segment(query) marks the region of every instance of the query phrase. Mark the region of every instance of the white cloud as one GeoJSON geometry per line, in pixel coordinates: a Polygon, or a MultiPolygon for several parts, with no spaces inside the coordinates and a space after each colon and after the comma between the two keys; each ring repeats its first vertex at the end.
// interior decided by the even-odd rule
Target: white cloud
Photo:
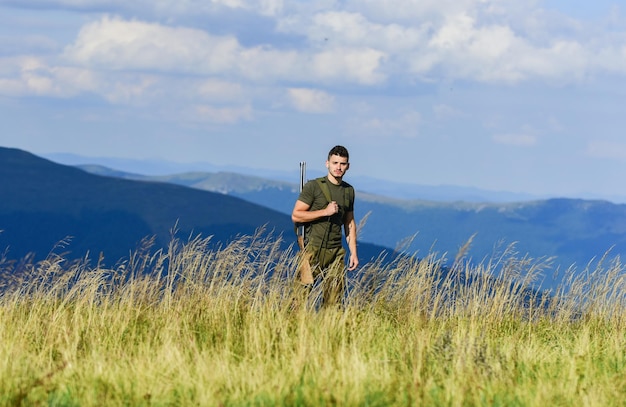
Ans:
{"type": "Polygon", "coordinates": [[[157,24],[138,21],[128,21],[117,18],[106,17],[101,20],[88,24],[82,28],[76,41],[65,49],[65,57],[73,62],[100,69],[127,70],[149,70],[165,72],[210,73],[224,71],[233,68],[240,46],[235,37],[215,37],[197,29],[168,27],[157,24]]]}
{"type": "Polygon", "coordinates": [[[0,94],[14,97],[31,96],[39,96],[61,98],[74,98],[86,94],[99,95],[110,104],[143,106],[150,105],[186,104],[198,101],[217,103],[247,102],[248,96],[241,84],[212,78],[197,77],[183,78],[169,77],[152,73],[99,71],[86,68],[66,66],[50,66],[45,59],[33,57],[0,58],[0,94]]]}
{"type": "Polygon", "coordinates": [[[438,71],[446,77],[453,79],[465,79],[486,82],[516,82],[535,79],[547,79],[563,81],[577,81],[588,72],[591,59],[584,47],[576,41],[558,39],[546,46],[539,46],[522,37],[508,26],[501,24],[492,24],[482,25],[474,18],[465,14],[449,17],[442,26],[435,32],[424,51],[424,55],[417,55],[412,58],[412,67],[417,74],[436,75],[438,71]]]}
{"type": "Polygon", "coordinates": [[[41,96],[67,98],[75,96],[82,92],[95,90],[97,81],[94,75],[88,70],[79,68],[58,66],[59,67],[49,66],[45,60],[35,57],[16,57],[0,59],[0,94],[12,96],[29,96],[36,95],[41,96]]]}
{"type": "Polygon", "coordinates": [[[333,49],[335,50],[320,53],[313,56],[313,66],[312,71],[315,76],[326,81],[345,80],[353,79],[355,81],[362,84],[369,85],[380,83],[386,79],[385,75],[377,70],[384,58],[384,54],[373,49],[333,49]]]}
{"type": "MultiPolygon", "coordinates": [[[[545,80],[557,83],[575,82],[593,75],[608,73],[626,75],[626,29],[617,23],[611,34],[601,38],[589,35],[598,33],[580,27],[551,36],[549,19],[555,16],[542,10],[538,1],[520,4],[507,0],[391,0],[384,2],[376,0],[357,0],[343,2],[315,1],[308,6],[276,0],[215,0],[204,2],[198,0],[138,2],[158,15],[175,10],[177,15],[218,15],[215,7],[225,7],[247,13],[257,13],[268,21],[274,19],[280,33],[294,37],[304,35],[308,42],[300,46],[280,47],[269,42],[256,46],[246,46],[233,34],[215,34],[196,28],[115,17],[105,17],[84,26],[73,43],[67,46],[63,55],[67,63],[98,70],[155,72],[171,74],[218,75],[231,81],[244,80],[267,83],[300,82],[304,84],[353,83],[367,86],[383,84],[391,77],[412,81],[465,80],[494,83],[545,80]]],[[[137,10],[123,1],[31,1],[49,7],[86,7],[90,5],[118,10],[137,10]]]]}
{"type": "Polygon", "coordinates": [[[287,90],[289,98],[298,111],[310,113],[328,113],[333,111],[335,100],[333,96],[323,91],[313,89],[297,88],[291,88],[287,90]]]}
{"type": "Polygon", "coordinates": [[[64,56],[69,61],[96,69],[123,70],[135,70],[170,73],[212,75],[217,74],[230,77],[241,77],[252,80],[263,81],[294,80],[314,82],[318,81],[329,82],[344,81],[370,85],[384,80],[384,76],[377,71],[383,59],[383,53],[370,49],[338,49],[316,53],[309,53],[292,50],[279,50],[266,46],[247,48],[241,45],[234,36],[214,36],[197,29],[164,26],[159,24],[106,17],[99,21],[88,24],[80,32],[76,41],[66,48],[64,56]]]}
{"type": "Polygon", "coordinates": [[[305,35],[313,42],[324,48],[343,47],[350,46],[375,48],[386,52],[393,51],[397,52],[414,49],[426,40],[427,25],[405,26],[396,23],[384,24],[373,23],[360,13],[340,11],[326,11],[314,15],[310,18],[306,16],[291,16],[280,21],[278,29],[284,32],[301,34],[305,35]]]}
{"type": "Polygon", "coordinates": [[[325,49],[337,47],[369,48],[383,54],[382,69],[378,69],[378,74],[388,76],[398,73],[408,74],[423,80],[466,80],[495,83],[502,82],[517,83],[521,81],[538,80],[560,83],[577,82],[589,76],[611,72],[626,74],[626,28],[622,27],[610,40],[609,45],[598,47],[598,41],[606,42],[607,38],[597,38],[598,30],[576,22],[571,18],[541,9],[538,1],[521,4],[507,0],[424,1],[406,0],[392,0],[384,2],[376,0],[356,0],[330,11],[321,11],[308,16],[304,14],[289,15],[279,20],[278,29],[286,33],[305,35],[313,45],[325,49]]]}

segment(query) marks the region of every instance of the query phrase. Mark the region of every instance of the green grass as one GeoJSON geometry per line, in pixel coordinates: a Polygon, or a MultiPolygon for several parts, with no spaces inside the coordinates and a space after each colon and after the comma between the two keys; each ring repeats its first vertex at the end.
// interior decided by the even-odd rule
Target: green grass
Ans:
{"type": "Polygon", "coordinates": [[[151,405],[269,406],[280,405],[413,406],[417,405],[456,406],[621,406],[626,398],[626,357],[624,268],[618,260],[576,273],[548,300],[528,287],[550,266],[545,262],[518,256],[513,251],[473,266],[460,255],[449,274],[440,273],[444,259],[433,254],[424,259],[404,258],[388,264],[373,262],[349,277],[354,283],[345,307],[319,309],[304,300],[291,275],[295,262],[294,253],[280,250],[280,243],[260,235],[246,237],[218,249],[209,249],[210,239],[173,240],[167,250],[151,252],[149,244],[113,269],[90,264],[90,259],[71,263],[55,255],[38,264],[2,262],[4,288],[0,298],[0,406],[29,405],[88,406],[151,405]]]}

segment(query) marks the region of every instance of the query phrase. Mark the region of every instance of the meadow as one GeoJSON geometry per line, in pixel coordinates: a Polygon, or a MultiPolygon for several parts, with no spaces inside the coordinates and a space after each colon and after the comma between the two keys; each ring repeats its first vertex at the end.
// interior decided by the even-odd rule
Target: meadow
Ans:
{"type": "Polygon", "coordinates": [[[213,247],[210,238],[172,239],[168,248],[154,251],[148,241],[127,259],[107,268],[98,259],[69,260],[57,253],[40,262],[1,260],[2,288],[0,299],[0,406],[39,405],[62,406],[272,406],[276,405],[303,406],[603,406],[622,405],[626,399],[626,306],[624,268],[618,259],[564,272],[563,284],[549,295],[531,288],[550,268],[550,259],[534,259],[517,254],[512,246],[493,258],[474,263],[463,249],[449,262],[445,254],[405,255],[388,262],[375,260],[349,275],[350,289],[343,307],[319,307],[316,290],[306,297],[292,275],[298,258],[295,252],[282,250],[279,239],[261,234],[242,237],[227,245],[213,247]]]}

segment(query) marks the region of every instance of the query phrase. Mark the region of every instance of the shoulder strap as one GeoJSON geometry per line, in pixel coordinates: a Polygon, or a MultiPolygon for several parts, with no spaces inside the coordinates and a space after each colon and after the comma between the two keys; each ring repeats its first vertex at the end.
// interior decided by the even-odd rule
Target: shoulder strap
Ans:
{"type": "Polygon", "coordinates": [[[321,177],[316,179],[317,182],[324,195],[327,200],[328,203],[332,202],[330,191],[327,184],[326,183],[326,177],[321,177]]]}
{"type": "Polygon", "coordinates": [[[350,204],[354,199],[354,189],[350,186],[349,186],[345,188],[344,193],[344,199],[346,207],[347,208],[351,207],[350,206],[350,204]]]}
{"type": "MultiPolygon", "coordinates": [[[[316,179],[316,180],[329,204],[332,200],[326,177],[321,177],[316,179]]],[[[347,209],[350,205],[350,203],[354,198],[354,189],[349,185],[344,188],[344,204],[347,209]]]]}

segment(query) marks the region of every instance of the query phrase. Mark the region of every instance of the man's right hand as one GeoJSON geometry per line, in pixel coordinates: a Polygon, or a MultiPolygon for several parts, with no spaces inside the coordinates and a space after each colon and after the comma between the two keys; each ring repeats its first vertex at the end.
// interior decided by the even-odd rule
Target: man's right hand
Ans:
{"type": "Polygon", "coordinates": [[[339,209],[337,204],[336,201],[331,201],[326,208],[326,216],[331,216],[337,213],[338,213],[339,209]]]}

